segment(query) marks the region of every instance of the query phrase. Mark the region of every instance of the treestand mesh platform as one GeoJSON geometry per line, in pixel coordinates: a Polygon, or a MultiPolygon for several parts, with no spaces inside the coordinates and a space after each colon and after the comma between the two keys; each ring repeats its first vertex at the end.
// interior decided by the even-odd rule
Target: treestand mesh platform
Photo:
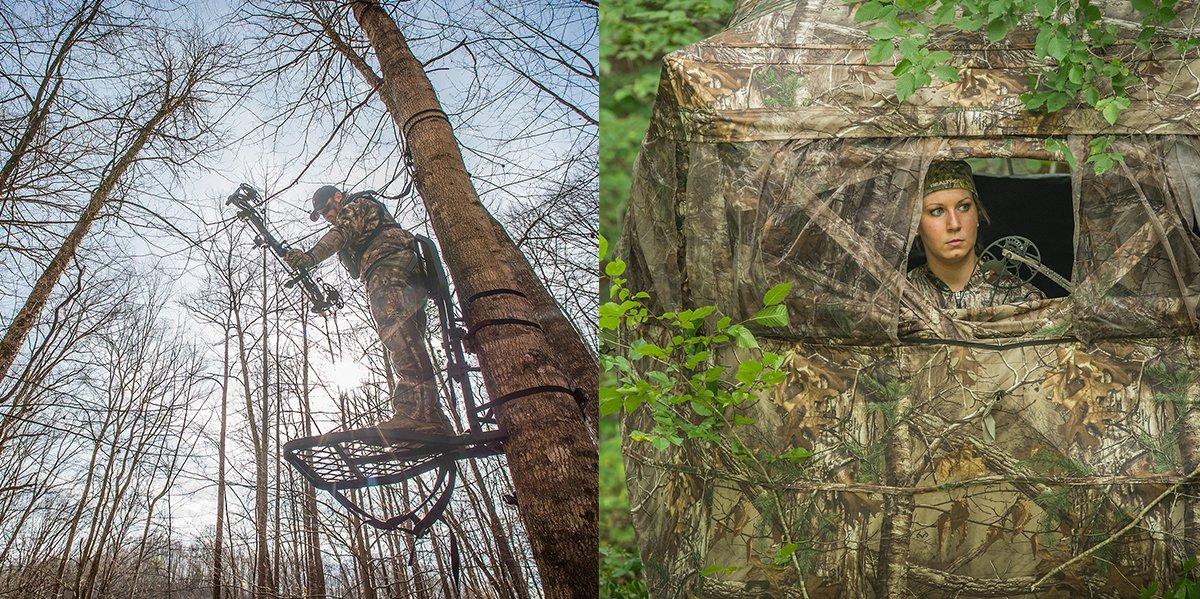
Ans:
{"type": "Polygon", "coordinates": [[[420,536],[440,517],[450,499],[456,476],[455,462],[460,459],[495,455],[504,433],[497,431],[457,436],[442,436],[368,427],[293,440],[284,445],[284,458],[317,488],[331,493],[338,502],[374,527],[385,530],[402,529],[420,536]],[[385,508],[376,506],[364,507],[353,492],[418,479],[431,482],[432,489],[416,505],[395,507],[400,513],[395,515],[379,515],[385,508]]]}

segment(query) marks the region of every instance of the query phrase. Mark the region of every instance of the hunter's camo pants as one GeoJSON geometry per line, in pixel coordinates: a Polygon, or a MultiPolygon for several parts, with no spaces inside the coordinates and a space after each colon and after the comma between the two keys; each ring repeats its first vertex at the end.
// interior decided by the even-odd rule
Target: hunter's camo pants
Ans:
{"type": "Polygon", "coordinates": [[[381,341],[388,351],[395,380],[391,402],[396,415],[426,422],[446,421],[439,407],[437,383],[431,359],[426,347],[426,315],[425,310],[427,291],[415,272],[414,255],[411,251],[403,250],[379,260],[367,274],[366,287],[371,309],[381,341]]]}

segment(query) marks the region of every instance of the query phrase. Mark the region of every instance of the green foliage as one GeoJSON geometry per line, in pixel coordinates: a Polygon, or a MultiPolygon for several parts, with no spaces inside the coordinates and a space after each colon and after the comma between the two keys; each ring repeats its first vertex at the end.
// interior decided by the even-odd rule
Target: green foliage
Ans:
{"type": "Polygon", "coordinates": [[[783,303],[792,283],[777,284],[764,295],[764,307],[747,322],[734,323],[730,317],[717,315],[714,305],[653,315],[642,301],[650,298],[646,292],[632,293],[624,284],[625,262],[616,258],[604,265],[609,285],[609,300],[599,307],[599,327],[605,334],[601,365],[614,384],[600,389],[600,408],[603,416],[622,410],[630,412],[649,405],[656,425],[649,431],[631,431],[630,439],[647,442],[662,450],[690,439],[718,442],[724,430],[748,420],[736,411],[785,378],[782,355],[762,350],[747,323],[779,328],[788,324],[787,310],[783,303]],[[711,359],[721,349],[732,346],[757,353],[740,360],[735,371],[711,359]],[[661,331],[656,343],[641,337],[622,343],[613,336],[620,331],[624,338],[642,332],[646,326],[661,331]]]}
{"type": "Polygon", "coordinates": [[[1017,463],[1021,466],[1030,468],[1042,474],[1061,474],[1078,477],[1094,475],[1092,468],[1070,457],[1058,454],[1052,451],[1040,451],[1017,463]]]}
{"type": "Polygon", "coordinates": [[[756,71],[753,77],[763,94],[763,105],[767,107],[775,107],[790,108],[795,106],[795,97],[803,78],[796,74],[786,72],[772,67],[760,71],[756,71]]]}
{"type": "MultiPolygon", "coordinates": [[[[1071,105],[1086,105],[1096,110],[1111,125],[1118,123],[1121,113],[1130,107],[1129,88],[1143,83],[1122,59],[1107,56],[1107,50],[1117,42],[1117,25],[1103,22],[1101,11],[1088,0],[847,0],[856,6],[854,21],[869,26],[868,34],[876,40],[868,52],[868,61],[878,64],[890,61],[898,52],[899,58],[894,69],[897,99],[904,103],[918,90],[931,84],[934,76],[946,83],[958,80],[958,72],[950,63],[951,53],[926,49],[933,27],[948,27],[961,31],[984,31],[989,42],[1002,42],[1021,20],[1028,18],[1037,32],[1033,51],[1043,65],[1029,73],[1029,90],[1019,97],[1030,112],[1052,113],[1071,105]]],[[[1131,5],[1141,18],[1137,47],[1148,51],[1156,42],[1160,27],[1177,23],[1176,0],[1132,0],[1131,5]]],[[[1108,151],[1112,137],[1098,137],[1092,142],[1086,162],[1100,175],[1125,158],[1121,153],[1108,151]]],[[[1077,162],[1065,145],[1056,140],[1047,140],[1047,150],[1063,154],[1074,169],[1077,162]]],[[[1181,53],[1200,46],[1198,39],[1171,39],[1174,49],[1181,53]]]]}
{"type": "MultiPolygon", "coordinates": [[[[793,284],[783,282],[764,293],[762,309],[742,323],[720,314],[713,305],[654,314],[647,305],[650,294],[628,290],[624,276],[626,265],[620,258],[603,263],[608,285],[608,299],[599,309],[602,348],[600,406],[603,422],[620,411],[648,410],[654,425],[648,430],[629,430],[629,440],[648,443],[661,450],[687,443],[702,444],[731,457],[742,473],[770,479],[780,474],[796,476],[813,454],[807,448],[795,447],[778,454],[748,449],[739,439],[736,428],[755,424],[744,412],[751,404],[785,379],[783,356],[763,349],[748,325],[766,328],[787,326],[789,320],[785,300],[793,284]],[[740,353],[736,368],[718,363],[714,356],[734,349],[740,353]]],[[[783,514],[777,490],[770,483],[752,499],[763,526],[771,527],[783,514]]],[[[809,561],[804,552],[794,556],[797,548],[808,551],[806,541],[787,539],[774,563],[798,568],[809,561]]],[[[619,453],[619,442],[613,434],[602,439],[602,467],[609,468],[605,452],[619,453]]],[[[624,493],[618,484],[602,474],[602,492],[624,493]]],[[[711,566],[705,570],[710,576],[725,571],[726,566],[711,566]]],[[[600,243],[602,253],[609,247],[603,236],[600,243]]],[[[627,510],[628,500],[612,503],[627,510]]]]}
{"type": "Polygon", "coordinates": [[[1160,586],[1157,581],[1151,583],[1141,589],[1139,599],[1200,599],[1200,561],[1195,557],[1189,557],[1182,566],[1181,571],[1174,583],[1160,595],[1159,590],[1160,586]]]}
{"type": "Polygon", "coordinates": [[[618,239],[630,185],[634,159],[647,130],[661,67],[661,59],[665,54],[716,33],[732,11],[733,0],[628,0],[620,2],[602,2],[600,6],[601,38],[600,51],[603,92],[600,99],[601,221],[601,232],[610,239],[618,239]]]}
{"type": "Polygon", "coordinates": [[[642,564],[635,551],[631,551],[622,547],[612,547],[602,544],[600,548],[601,557],[600,572],[600,597],[616,599],[638,599],[648,597],[648,592],[642,574],[642,564]]]}
{"type": "Polygon", "coordinates": [[[1145,372],[1147,378],[1155,387],[1154,401],[1161,403],[1166,402],[1172,403],[1184,408],[1192,402],[1187,395],[1188,390],[1197,377],[1196,373],[1190,370],[1181,368],[1177,369],[1171,369],[1163,365],[1152,365],[1146,367],[1145,372]]]}

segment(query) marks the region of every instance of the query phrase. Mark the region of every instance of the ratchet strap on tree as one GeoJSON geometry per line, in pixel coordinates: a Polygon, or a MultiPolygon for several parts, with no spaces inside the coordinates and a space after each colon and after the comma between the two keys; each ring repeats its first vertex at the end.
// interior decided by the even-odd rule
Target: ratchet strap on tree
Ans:
{"type": "MultiPolygon", "coordinates": [[[[494,411],[496,407],[513,400],[541,393],[563,393],[574,397],[582,415],[586,416],[585,406],[588,399],[584,390],[580,388],[570,388],[559,385],[540,385],[507,393],[490,401],[477,405],[475,415],[481,422],[493,424],[497,423],[494,411]]],[[[503,325],[516,325],[527,326],[541,330],[541,324],[533,321],[517,318],[492,318],[478,321],[470,325],[461,339],[469,344],[479,331],[490,326],[503,325]]],[[[507,288],[497,288],[476,293],[467,298],[467,303],[471,304],[482,298],[500,295],[512,295],[528,299],[524,293],[518,290],[507,288]]]]}

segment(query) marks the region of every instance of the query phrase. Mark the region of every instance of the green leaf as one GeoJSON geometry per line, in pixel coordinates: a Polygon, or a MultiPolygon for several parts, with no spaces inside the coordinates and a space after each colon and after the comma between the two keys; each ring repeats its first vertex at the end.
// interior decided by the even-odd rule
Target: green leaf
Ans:
{"type": "Polygon", "coordinates": [[[712,415],[712,409],[700,402],[694,400],[689,403],[691,407],[699,416],[706,417],[712,415]]]}
{"type": "Polygon", "coordinates": [[[965,17],[958,19],[956,26],[963,31],[974,31],[980,28],[985,23],[982,19],[975,17],[965,17]]]}
{"type": "Polygon", "coordinates": [[[780,455],[779,457],[797,464],[799,464],[811,458],[813,454],[810,450],[802,447],[795,447],[780,455]]]}
{"type": "Polygon", "coordinates": [[[668,353],[662,348],[643,339],[634,340],[630,345],[629,354],[629,358],[636,361],[642,357],[647,356],[653,357],[665,360],[669,358],[668,353]]]}
{"type": "Polygon", "coordinates": [[[934,14],[933,19],[935,24],[939,26],[943,25],[947,25],[954,22],[956,15],[956,4],[949,0],[942,0],[941,4],[934,14]]]}
{"type": "Polygon", "coordinates": [[[706,305],[695,309],[692,313],[690,319],[692,321],[699,321],[704,319],[716,311],[716,307],[712,305],[706,305]]]}
{"type": "Polygon", "coordinates": [[[1058,3],[1058,0],[1035,0],[1036,8],[1039,16],[1046,18],[1053,15],[1058,3]]]}
{"type": "Polygon", "coordinates": [[[1054,92],[1047,97],[1045,107],[1046,111],[1050,113],[1058,111],[1067,105],[1070,101],[1070,97],[1068,94],[1061,92],[1054,92]]]}
{"type": "Polygon", "coordinates": [[[701,570],[701,576],[709,577],[718,574],[728,574],[736,571],[740,568],[736,566],[710,565],[701,570]]]}
{"type": "Polygon", "coordinates": [[[1138,13],[1147,14],[1154,12],[1156,9],[1155,3],[1150,0],[1131,0],[1130,4],[1138,13]]]}
{"type": "Polygon", "coordinates": [[[752,384],[757,378],[759,374],[763,369],[762,365],[759,361],[750,359],[744,361],[739,364],[738,371],[735,377],[736,380],[746,385],[752,384]]]}
{"type": "Polygon", "coordinates": [[[1069,147],[1063,141],[1051,138],[1046,140],[1044,146],[1047,151],[1058,154],[1061,154],[1072,170],[1076,169],[1078,165],[1077,161],[1069,147]]]}
{"type": "Polygon", "coordinates": [[[774,286],[764,294],[763,301],[764,306],[771,306],[780,304],[786,297],[794,285],[790,282],[784,282],[774,286]]]}
{"type": "Polygon", "coordinates": [[[1035,54],[1038,59],[1044,59],[1048,54],[1048,44],[1053,35],[1052,29],[1042,28],[1039,31],[1035,39],[1035,43],[1034,48],[1035,54]]]}
{"type": "Polygon", "coordinates": [[[730,326],[727,332],[735,341],[738,347],[747,348],[758,348],[759,346],[752,332],[743,325],[738,324],[730,326]]]}
{"type": "Polygon", "coordinates": [[[896,84],[896,91],[897,99],[902,103],[906,101],[915,91],[915,80],[912,73],[906,73],[898,78],[896,84]]]}
{"type": "Polygon", "coordinates": [[[894,54],[894,44],[889,40],[880,40],[873,43],[868,53],[868,62],[875,64],[882,63],[888,60],[894,54]]]}
{"type": "Polygon", "coordinates": [[[906,38],[902,39],[898,46],[902,56],[911,60],[917,58],[919,47],[918,41],[910,36],[906,38]]]}
{"type": "Polygon", "coordinates": [[[705,361],[709,358],[710,354],[708,351],[700,351],[689,356],[686,362],[686,367],[689,369],[695,369],[697,365],[705,361]]]}
{"type": "Polygon", "coordinates": [[[1070,40],[1060,32],[1055,32],[1048,41],[1046,49],[1048,55],[1055,59],[1060,61],[1065,57],[1071,46],[1070,40]]]}
{"type": "Polygon", "coordinates": [[[896,33],[892,28],[884,26],[877,26],[870,29],[868,33],[873,39],[880,40],[890,40],[896,37],[896,33]]]}
{"type": "Polygon", "coordinates": [[[1083,68],[1079,65],[1072,65],[1068,70],[1068,80],[1075,84],[1082,84],[1083,80],[1083,68]]]}
{"type": "Polygon", "coordinates": [[[988,39],[993,43],[1001,41],[1006,35],[1009,28],[1009,24],[1007,19],[1003,17],[997,18],[988,23],[987,32],[988,39]]]}
{"type": "Polygon", "coordinates": [[[953,56],[949,51],[941,50],[930,52],[926,59],[926,64],[941,64],[948,63],[953,56]]]}
{"type": "Polygon", "coordinates": [[[601,316],[599,319],[598,324],[601,330],[615,330],[619,327],[621,320],[618,316],[601,316]]]}
{"type": "Polygon", "coordinates": [[[1111,125],[1115,124],[1122,110],[1130,104],[1127,99],[1115,97],[1100,99],[1096,104],[1095,107],[1100,110],[1104,118],[1111,125]],[[1123,102],[1120,100],[1126,100],[1123,102]]]}
{"type": "Polygon", "coordinates": [[[1024,92],[1019,97],[1028,111],[1033,111],[1044,105],[1047,95],[1039,92],[1024,92]]]}
{"type": "Polygon", "coordinates": [[[623,399],[619,393],[614,389],[610,387],[600,387],[598,394],[600,413],[603,417],[617,412],[622,408],[623,399]]]}
{"type": "Polygon", "coordinates": [[[608,250],[608,242],[605,236],[601,234],[599,237],[599,245],[598,256],[600,260],[604,260],[607,254],[608,250]]]}
{"type": "Polygon", "coordinates": [[[1084,88],[1082,93],[1084,101],[1090,106],[1095,107],[1099,100],[1099,90],[1093,85],[1089,85],[1088,87],[1084,88]]]}
{"type": "Polygon", "coordinates": [[[732,320],[729,316],[723,316],[717,321],[716,328],[719,331],[723,331],[729,327],[732,320]]]}
{"type": "Polygon", "coordinates": [[[877,1],[871,0],[859,6],[854,15],[854,23],[861,23],[871,21],[878,20],[880,16],[884,14],[885,8],[883,4],[877,1]]]}
{"type": "Polygon", "coordinates": [[[951,83],[958,81],[959,79],[958,71],[953,67],[946,65],[941,65],[933,68],[933,72],[942,82],[951,83]]]}
{"type": "Polygon", "coordinates": [[[605,273],[610,277],[617,277],[624,273],[626,269],[626,265],[624,261],[619,259],[614,259],[606,264],[605,269],[605,273]]]}
{"type": "Polygon", "coordinates": [[[788,564],[798,547],[797,543],[789,543],[782,546],[775,555],[774,562],[777,566],[783,566],[788,564]]]}
{"type": "Polygon", "coordinates": [[[772,327],[784,327],[790,324],[786,307],[782,305],[774,305],[766,307],[761,310],[754,316],[754,320],[763,326],[772,327]]]}

